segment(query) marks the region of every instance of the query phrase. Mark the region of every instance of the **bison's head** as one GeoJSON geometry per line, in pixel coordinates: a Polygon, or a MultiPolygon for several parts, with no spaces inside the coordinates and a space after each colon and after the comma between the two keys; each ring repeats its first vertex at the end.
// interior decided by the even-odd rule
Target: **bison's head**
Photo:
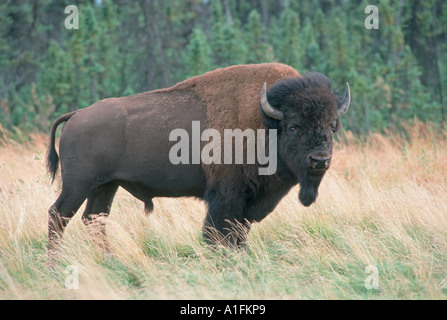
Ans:
{"type": "Polygon", "coordinates": [[[333,146],[333,136],[341,127],[340,117],[347,111],[350,103],[350,94],[349,85],[346,83],[346,92],[344,98],[338,97],[332,90],[331,80],[319,73],[310,73],[303,77],[280,80],[271,87],[267,94],[265,83],[261,95],[261,108],[265,126],[270,129],[276,129],[278,136],[278,169],[285,171],[295,177],[300,186],[299,199],[303,205],[308,206],[314,202],[317,196],[320,183],[331,162],[333,146]]]}

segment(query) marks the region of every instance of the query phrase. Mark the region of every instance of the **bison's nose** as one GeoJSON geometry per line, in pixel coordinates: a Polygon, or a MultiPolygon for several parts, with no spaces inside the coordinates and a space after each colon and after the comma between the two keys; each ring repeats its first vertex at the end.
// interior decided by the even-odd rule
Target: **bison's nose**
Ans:
{"type": "Polygon", "coordinates": [[[308,165],[310,169],[323,170],[325,170],[329,168],[331,158],[329,157],[324,157],[308,155],[308,165]]]}

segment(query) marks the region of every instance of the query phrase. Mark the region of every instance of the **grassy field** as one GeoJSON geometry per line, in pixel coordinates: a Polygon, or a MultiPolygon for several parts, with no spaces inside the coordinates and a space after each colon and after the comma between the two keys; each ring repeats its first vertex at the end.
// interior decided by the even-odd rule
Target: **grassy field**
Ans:
{"type": "Polygon", "coordinates": [[[109,218],[107,230],[113,254],[103,254],[91,240],[81,221],[79,213],[73,218],[66,231],[59,260],[51,266],[47,263],[47,210],[56,199],[60,187],[57,183],[51,185],[44,166],[44,158],[48,137],[36,136],[33,143],[22,144],[6,141],[0,148],[0,299],[447,299],[447,133],[434,135],[430,128],[420,123],[408,130],[408,137],[375,134],[360,141],[345,133],[336,145],[332,167],[321,184],[319,200],[309,208],[302,207],[297,198],[298,188],[292,190],[269,217],[252,227],[249,237],[248,252],[212,251],[203,244],[200,232],[205,213],[204,203],[193,199],[155,199],[155,213],[146,217],[141,203],[122,190],[118,192],[109,218]]]}

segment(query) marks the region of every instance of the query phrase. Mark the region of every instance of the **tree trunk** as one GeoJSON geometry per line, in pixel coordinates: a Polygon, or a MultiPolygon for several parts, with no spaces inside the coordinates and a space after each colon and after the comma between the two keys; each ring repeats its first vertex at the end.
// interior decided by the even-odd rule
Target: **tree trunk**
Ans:
{"type": "Polygon", "coordinates": [[[268,37],[267,33],[268,27],[268,10],[266,0],[260,0],[262,15],[263,33],[263,42],[266,43],[268,42],[268,37]]]}
{"type": "Polygon", "coordinates": [[[145,9],[146,23],[146,32],[145,41],[147,50],[146,55],[147,53],[146,68],[146,78],[147,90],[151,90],[153,87],[153,60],[152,47],[153,31],[151,27],[151,0],[146,0],[144,5],[145,9]]]}
{"type": "Polygon", "coordinates": [[[232,25],[233,23],[231,12],[228,0],[224,0],[224,5],[226,17],[227,21],[229,25],[232,25]]]}

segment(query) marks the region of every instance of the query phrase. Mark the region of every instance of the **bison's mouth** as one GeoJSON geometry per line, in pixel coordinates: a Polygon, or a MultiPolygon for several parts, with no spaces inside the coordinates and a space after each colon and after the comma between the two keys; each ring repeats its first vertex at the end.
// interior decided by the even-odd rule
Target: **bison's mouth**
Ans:
{"type": "Polygon", "coordinates": [[[310,168],[308,169],[309,175],[314,176],[322,176],[326,173],[327,169],[325,168],[310,168]]]}

